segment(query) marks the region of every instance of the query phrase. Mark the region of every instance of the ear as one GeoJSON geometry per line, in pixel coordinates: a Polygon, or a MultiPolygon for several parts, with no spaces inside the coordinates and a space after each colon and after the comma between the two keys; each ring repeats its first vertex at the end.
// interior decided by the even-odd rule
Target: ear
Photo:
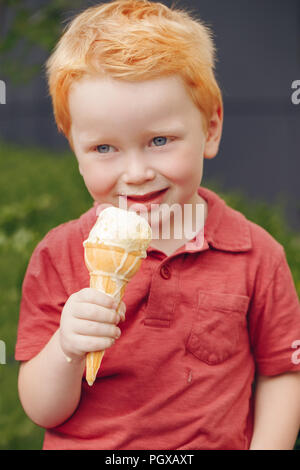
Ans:
{"type": "Polygon", "coordinates": [[[214,113],[210,119],[207,132],[206,141],[204,152],[204,158],[211,159],[216,156],[218,152],[222,134],[223,124],[223,111],[220,106],[214,113]]]}

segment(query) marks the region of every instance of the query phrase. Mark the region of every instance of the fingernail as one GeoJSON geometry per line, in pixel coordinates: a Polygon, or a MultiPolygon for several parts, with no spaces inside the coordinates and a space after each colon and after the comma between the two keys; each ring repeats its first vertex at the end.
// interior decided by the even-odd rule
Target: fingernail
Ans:
{"type": "Polygon", "coordinates": [[[121,310],[120,308],[120,312],[119,312],[121,316],[123,322],[124,320],[125,322],[126,307],[125,303],[124,305],[123,303],[121,310]]]}
{"type": "Polygon", "coordinates": [[[126,307],[125,303],[121,303],[120,308],[120,314],[123,315],[124,315],[126,311],[126,307]]]}
{"type": "Polygon", "coordinates": [[[121,330],[119,329],[117,329],[116,336],[116,338],[119,338],[121,335],[121,330]]]}

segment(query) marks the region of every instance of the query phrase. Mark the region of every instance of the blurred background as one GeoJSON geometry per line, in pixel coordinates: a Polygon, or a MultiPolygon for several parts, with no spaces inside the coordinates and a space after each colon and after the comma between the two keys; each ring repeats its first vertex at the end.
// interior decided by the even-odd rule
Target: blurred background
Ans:
{"type": "MultiPolygon", "coordinates": [[[[5,104],[0,104],[0,254],[1,258],[0,279],[0,340],[6,343],[6,364],[0,364],[0,449],[41,449],[44,432],[27,418],[18,400],[17,387],[18,364],[14,357],[21,287],[28,261],[35,246],[51,228],[79,216],[91,206],[92,201],[77,170],[76,163],[65,139],[56,129],[46,83],[44,64],[67,23],[80,11],[99,2],[78,0],[0,0],[0,78],[6,85],[5,104]]],[[[292,83],[300,78],[300,0],[210,0],[186,1],[176,0],[176,6],[191,10],[214,30],[218,58],[216,74],[223,93],[225,108],[224,132],[219,155],[213,160],[205,162],[202,185],[215,190],[232,206],[269,231],[285,248],[297,290],[300,295],[300,106],[292,103],[292,83]]],[[[162,1],[169,6],[174,2],[162,1]]],[[[300,449],[299,439],[296,448],[300,449]]]]}

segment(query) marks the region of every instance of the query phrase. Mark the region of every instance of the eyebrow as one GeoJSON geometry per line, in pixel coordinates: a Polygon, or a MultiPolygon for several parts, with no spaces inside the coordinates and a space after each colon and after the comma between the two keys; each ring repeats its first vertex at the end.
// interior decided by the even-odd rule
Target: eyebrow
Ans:
{"type": "Polygon", "coordinates": [[[184,131],[184,126],[181,124],[177,124],[172,126],[172,125],[168,127],[163,127],[165,126],[150,129],[150,128],[144,132],[147,134],[166,134],[179,133],[184,131]]]}

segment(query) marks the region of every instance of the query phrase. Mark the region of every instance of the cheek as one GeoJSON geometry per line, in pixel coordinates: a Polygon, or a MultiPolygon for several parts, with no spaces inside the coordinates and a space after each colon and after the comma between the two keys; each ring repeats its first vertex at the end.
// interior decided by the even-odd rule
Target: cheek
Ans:
{"type": "Polygon", "coordinates": [[[86,165],[82,167],[82,175],[86,186],[91,193],[95,195],[104,195],[108,193],[114,186],[116,182],[116,178],[115,178],[112,170],[108,168],[103,168],[103,166],[97,165],[86,165]]]}
{"type": "Polygon", "coordinates": [[[192,184],[193,180],[198,181],[202,174],[203,166],[203,157],[201,156],[201,152],[196,152],[192,149],[189,151],[182,152],[175,157],[172,163],[173,164],[168,166],[168,172],[169,178],[173,181],[178,184],[182,184],[188,181],[192,184]]]}

